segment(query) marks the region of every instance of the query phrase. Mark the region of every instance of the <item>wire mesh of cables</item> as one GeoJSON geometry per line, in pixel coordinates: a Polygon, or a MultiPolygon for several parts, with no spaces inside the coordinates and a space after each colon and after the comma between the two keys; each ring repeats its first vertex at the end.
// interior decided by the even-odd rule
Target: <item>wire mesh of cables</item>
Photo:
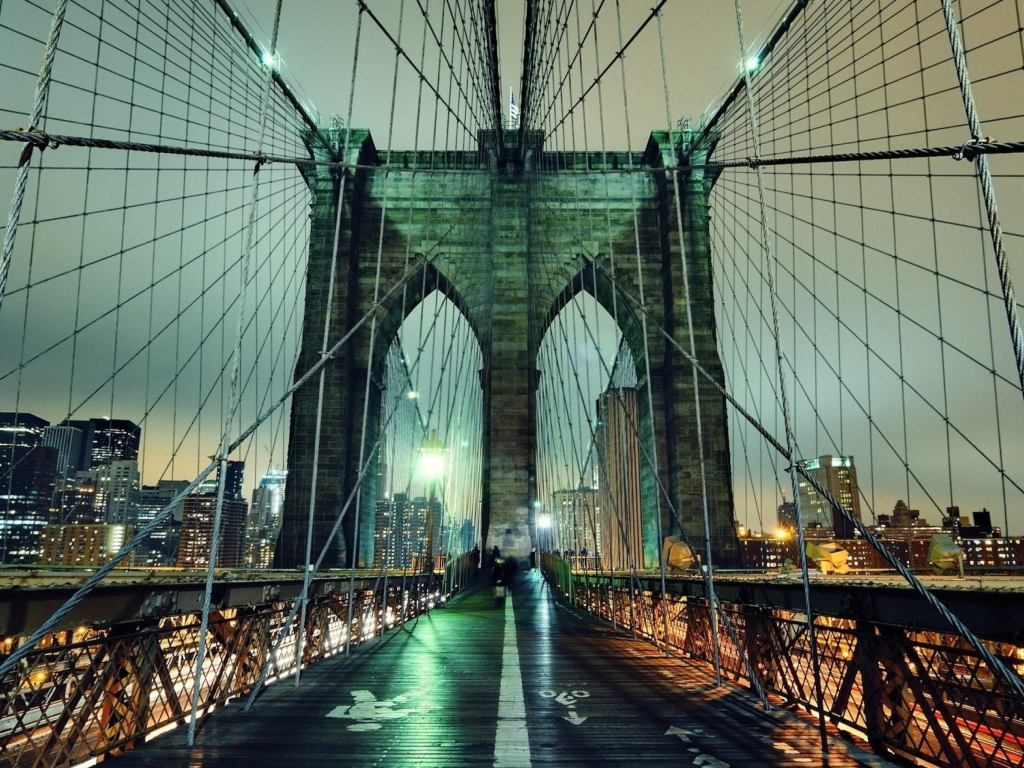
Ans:
{"type": "MultiPolygon", "coordinates": [[[[1024,524],[1019,514],[1024,476],[1018,430],[1022,400],[982,192],[969,151],[965,161],[949,157],[807,162],[763,168],[768,224],[777,263],[781,337],[787,375],[792,377],[793,422],[799,459],[813,460],[822,455],[855,456],[861,498],[852,500],[867,521],[892,520],[899,499],[934,526],[946,519],[948,507],[959,507],[961,515],[988,508],[1006,536],[1024,524]]],[[[747,61],[761,147],[754,147],[742,80],[720,109],[686,139],[713,147],[708,162],[843,155],[971,143],[941,4],[856,2],[797,5],[772,40],[748,51],[747,61]]],[[[783,433],[774,373],[757,352],[771,335],[755,173],[750,166],[720,170],[710,202],[720,341],[731,393],[777,435],[783,433]]],[[[1012,141],[1022,135],[1020,8],[1016,3],[958,3],[956,7],[984,132],[1012,141]]],[[[741,422],[731,432],[739,519],[758,528],[774,512],[778,491],[776,460],[741,422]]],[[[1020,192],[1020,157],[992,157],[996,191],[1009,202],[1020,192]]],[[[1000,209],[1010,272],[1020,271],[1021,221],[1017,206],[1000,209]]]]}
{"type": "MultiPolygon", "coordinates": [[[[29,176],[0,317],[0,397],[7,412],[34,415],[54,425],[98,419],[130,422],[142,430],[136,447],[114,458],[137,461],[137,473],[126,481],[127,503],[139,505],[141,486],[194,477],[206,466],[228,422],[237,436],[290,387],[303,317],[310,194],[301,174],[294,166],[262,167],[254,185],[254,164],[217,158],[87,147],[38,148],[26,163],[23,144],[4,142],[2,179],[11,188],[17,173],[27,167],[29,176]],[[233,396],[231,364],[238,326],[241,356],[233,396]]],[[[273,73],[273,55],[261,59],[218,5],[140,2],[68,3],[56,49],[40,132],[164,147],[276,153],[310,157],[302,137],[315,127],[283,87],[266,81],[273,73]]],[[[52,10],[32,3],[3,4],[5,53],[18,54],[30,40],[37,52],[5,64],[4,123],[21,127],[31,111],[33,86],[23,69],[46,43],[52,10]]],[[[262,474],[285,463],[286,431],[281,412],[263,424],[235,457],[262,474]]],[[[76,470],[90,471],[90,464],[61,456],[59,522],[95,522],[107,513],[86,514],[75,500],[76,470]]],[[[33,544],[8,546],[8,561],[30,562],[39,556],[38,529],[33,544]]],[[[27,510],[6,508],[6,534],[19,538],[13,519],[27,510]]],[[[175,563],[173,549],[149,564],[175,563]]]]}

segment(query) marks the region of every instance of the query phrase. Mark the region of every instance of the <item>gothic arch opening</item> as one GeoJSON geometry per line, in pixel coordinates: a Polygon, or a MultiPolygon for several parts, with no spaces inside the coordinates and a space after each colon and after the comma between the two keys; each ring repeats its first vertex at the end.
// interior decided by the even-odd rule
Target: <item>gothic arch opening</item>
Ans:
{"type": "Polygon", "coordinates": [[[577,289],[574,295],[565,297],[552,313],[537,351],[539,378],[537,397],[537,540],[543,548],[557,549],[589,567],[610,570],[642,569],[657,558],[657,501],[652,492],[657,480],[649,459],[654,455],[646,387],[639,385],[636,358],[619,323],[590,291],[577,289]]]}
{"type": "Polygon", "coordinates": [[[360,558],[378,567],[421,570],[432,558],[438,571],[444,562],[472,548],[480,539],[482,396],[478,378],[483,358],[477,338],[461,308],[439,287],[425,295],[408,313],[391,336],[379,369],[379,419],[376,423],[375,489],[369,502],[363,502],[368,522],[361,526],[360,558]]]}

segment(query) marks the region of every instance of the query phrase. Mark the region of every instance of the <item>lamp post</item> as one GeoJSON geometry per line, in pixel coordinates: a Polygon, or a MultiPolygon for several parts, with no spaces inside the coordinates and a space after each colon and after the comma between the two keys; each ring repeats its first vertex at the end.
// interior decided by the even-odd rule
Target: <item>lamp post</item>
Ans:
{"type": "Polygon", "coordinates": [[[444,473],[444,455],[445,447],[443,442],[437,439],[437,429],[432,429],[430,439],[423,442],[420,448],[420,470],[429,483],[427,515],[426,520],[426,544],[427,572],[432,574],[434,570],[434,510],[436,482],[444,473]]]}
{"type": "Polygon", "coordinates": [[[542,513],[537,515],[536,519],[536,523],[538,530],[538,544],[540,544],[542,552],[544,551],[544,539],[548,538],[548,549],[550,549],[551,542],[550,539],[550,531],[552,523],[552,516],[548,513],[542,513]],[[544,536],[541,535],[540,531],[544,531],[548,534],[544,536]]]}

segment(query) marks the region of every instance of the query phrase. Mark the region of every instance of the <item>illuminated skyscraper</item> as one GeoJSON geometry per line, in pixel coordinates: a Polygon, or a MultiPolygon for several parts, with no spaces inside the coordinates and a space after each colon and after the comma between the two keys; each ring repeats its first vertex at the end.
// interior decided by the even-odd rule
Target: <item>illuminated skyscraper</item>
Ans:
{"type": "MultiPolygon", "coordinates": [[[[217,503],[217,494],[189,495],[185,498],[182,523],[178,549],[177,566],[185,568],[207,568],[213,544],[213,526],[217,503]]],[[[221,539],[217,555],[216,568],[236,568],[244,565],[245,545],[245,530],[248,507],[247,503],[225,497],[222,504],[221,539]]]]}
{"type": "MultiPolygon", "coordinates": [[[[244,500],[244,484],[245,462],[240,460],[227,460],[226,467],[224,499],[244,500]]],[[[220,467],[217,471],[208,476],[197,488],[197,494],[216,494],[218,490],[220,467]]]]}
{"type": "MultiPolygon", "coordinates": [[[[801,461],[800,465],[826,490],[860,522],[861,516],[856,470],[853,456],[841,456],[823,455],[817,459],[801,461]]],[[[854,531],[853,526],[818,493],[804,477],[798,477],[798,487],[801,513],[805,527],[831,528],[837,538],[852,538],[854,531]]]]}
{"type": "Polygon", "coordinates": [[[58,484],[56,490],[58,497],[64,492],[73,490],[76,473],[84,468],[81,463],[84,436],[82,430],[68,424],[63,424],[56,426],[48,426],[43,430],[42,445],[56,449],[58,453],[57,464],[57,474],[58,484]]]}
{"type": "Polygon", "coordinates": [[[114,460],[104,467],[106,474],[104,478],[107,484],[106,511],[106,523],[114,525],[133,524],[136,519],[140,497],[141,484],[137,461],[133,460],[114,460]]]}
{"type": "Polygon", "coordinates": [[[246,529],[246,564],[251,567],[269,567],[272,561],[273,553],[281,523],[287,471],[273,469],[261,479],[259,487],[254,489],[246,529]]]}
{"type": "MultiPolygon", "coordinates": [[[[181,500],[139,547],[135,563],[142,566],[163,566],[175,564],[184,504],[181,500]]],[[[154,486],[142,486],[136,518],[136,526],[139,530],[148,524],[174,500],[189,484],[187,480],[161,480],[154,486]]]]}
{"type": "Polygon", "coordinates": [[[396,494],[395,499],[382,498],[377,501],[376,506],[374,541],[374,567],[397,568],[405,567],[405,554],[399,550],[399,544],[396,538],[396,523],[398,516],[404,512],[405,505],[404,494],[396,494]]]}
{"type": "Polygon", "coordinates": [[[116,461],[138,461],[141,429],[136,423],[122,419],[94,418],[90,420],[93,426],[90,461],[90,467],[97,467],[116,461]]]}
{"type": "Polygon", "coordinates": [[[51,520],[51,505],[57,469],[58,449],[41,446],[44,429],[48,426],[48,422],[32,414],[4,412],[0,414],[0,562],[13,563],[33,563],[39,559],[41,552],[41,536],[43,529],[51,520]]]}
{"type": "MultiPolygon", "coordinates": [[[[374,535],[374,564],[399,569],[412,567],[418,562],[417,558],[426,554],[427,530],[426,525],[429,503],[426,497],[417,497],[410,500],[405,493],[396,493],[391,500],[380,500],[376,506],[377,517],[374,535]]],[[[441,530],[443,508],[440,500],[434,499],[434,555],[439,554],[439,549],[442,545],[441,530]]]]}
{"type": "Polygon", "coordinates": [[[64,507],[61,512],[61,522],[71,524],[134,524],[138,513],[140,498],[140,477],[137,462],[133,460],[116,460],[77,473],[74,492],[66,496],[64,507]]]}

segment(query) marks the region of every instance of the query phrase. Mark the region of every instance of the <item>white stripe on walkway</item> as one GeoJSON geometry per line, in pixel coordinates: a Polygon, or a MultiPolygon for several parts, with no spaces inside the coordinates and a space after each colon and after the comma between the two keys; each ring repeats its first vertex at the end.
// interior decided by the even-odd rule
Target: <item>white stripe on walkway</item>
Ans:
{"type": "Polygon", "coordinates": [[[525,704],[521,671],[520,667],[512,596],[510,591],[505,600],[505,620],[497,731],[495,740],[494,761],[495,768],[532,768],[529,740],[526,722],[525,704]]]}

